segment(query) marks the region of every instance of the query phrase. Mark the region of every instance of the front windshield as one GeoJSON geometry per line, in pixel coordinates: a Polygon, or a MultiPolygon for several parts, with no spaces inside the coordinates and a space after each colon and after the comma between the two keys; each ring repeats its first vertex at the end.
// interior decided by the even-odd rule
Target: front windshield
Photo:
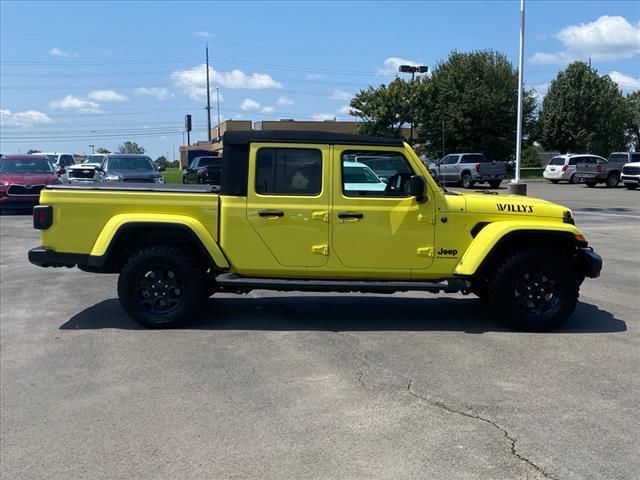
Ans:
{"type": "Polygon", "coordinates": [[[102,155],[89,155],[84,159],[83,164],[91,163],[98,164],[102,162],[104,158],[104,156],[102,155]]]}
{"type": "Polygon", "coordinates": [[[148,157],[111,157],[108,161],[108,170],[138,171],[154,171],[151,159],[148,157]]]}
{"type": "Polygon", "coordinates": [[[368,168],[356,167],[345,167],[344,172],[344,179],[345,183],[366,183],[375,184],[380,183],[380,179],[368,168]]]}
{"type": "Polygon", "coordinates": [[[3,159],[0,163],[0,173],[54,173],[53,169],[49,161],[43,160],[17,160],[3,159]]]}

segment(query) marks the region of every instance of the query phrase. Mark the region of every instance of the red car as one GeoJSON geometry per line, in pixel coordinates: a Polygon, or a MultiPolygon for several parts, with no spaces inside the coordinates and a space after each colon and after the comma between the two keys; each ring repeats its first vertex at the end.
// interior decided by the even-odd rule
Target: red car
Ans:
{"type": "Polygon", "coordinates": [[[40,192],[45,185],[54,184],[60,184],[61,182],[53,167],[46,156],[30,155],[3,155],[0,160],[0,212],[27,208],[31,207],[39,202],[40,192]]]}

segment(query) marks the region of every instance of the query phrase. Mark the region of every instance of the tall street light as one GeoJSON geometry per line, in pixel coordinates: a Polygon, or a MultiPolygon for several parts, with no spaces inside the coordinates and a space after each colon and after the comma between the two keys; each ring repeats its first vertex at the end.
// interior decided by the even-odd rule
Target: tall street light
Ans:
{"type": "Polygon", "coordinates": [[[519,50],[518,88],[517,121],[517,130],[515,168],[515,177],[509,185],[509,191],[514,194],[527,195],[527,187],[526,183],[522,182],[520,178],[521,155],[522,133],[523,88],[524,49],[525,19],[525,0],[520,0],[520,27],[519,50]]]}
{"type": "MultiPolygon", "coordinates": [[[[428,66],[420,65],[422,66],[404,65],[399,65],[399,73],[411,73],[411,79],[412,85],[414,81],[416,73],[426,73],[428,70],[428,66]]],[[[413,131],[414,127],[413,118],[410,124],[410,142],[413,143],[413,131]]]]}
{"type": "Polygon", "coordinates": [[[92,154],[93,156],[94,152],[95,145],[91,144],[89,146],[92,150],[92,154]]]}

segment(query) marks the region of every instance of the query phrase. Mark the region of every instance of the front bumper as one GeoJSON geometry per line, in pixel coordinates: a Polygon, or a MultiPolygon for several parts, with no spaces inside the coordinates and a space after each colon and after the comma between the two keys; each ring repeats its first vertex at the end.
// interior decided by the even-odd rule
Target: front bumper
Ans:
{"type": "Polygon", "coordinates": [[[626,184],[639,184],[640,186],[640,176],[621,175],[621,179],[620,177],[621,182],[625,183],[626,184]]]}
{"type": "Polygon", "coordinates": [[[579,261],[585,277],[591,278],[595,278],[599,277],[602,269],[603,262],[602,257],[595,253],[592,248],[589,247],[585,248],[578,248],[578,261],[579,261]]]}

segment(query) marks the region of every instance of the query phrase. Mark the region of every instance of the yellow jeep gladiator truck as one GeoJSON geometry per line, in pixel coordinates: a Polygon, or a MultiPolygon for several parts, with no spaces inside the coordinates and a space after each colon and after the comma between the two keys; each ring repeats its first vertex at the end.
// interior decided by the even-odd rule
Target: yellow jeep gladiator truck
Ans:
{"type": "Polygon", "coordinates": [[[196,317],[204,299],[216,292],[244,293],[254,289],[379,293],[410,291],[473,293],[488,302],[498,315],[517,329],[539,331],[551,329],[566,320],[574,312],[582,280],[599,276],[602,263],[575,224],[570,209],[536,198],[488,193],[457,193],[441,188],[409,145],[400,140],[321,132],[253,131],[224,133],[221,186],[200,185],[112,184],[81,186],[55,185],[42,190],[40,205],[34,208],[34,227],[41,230],[41,245],[29,251],[30,262],[41,267],[74,267],[97,273],[119,273],[118,295],[123,308],[134,320],[148,327],[172,327],[196,317]]]}

